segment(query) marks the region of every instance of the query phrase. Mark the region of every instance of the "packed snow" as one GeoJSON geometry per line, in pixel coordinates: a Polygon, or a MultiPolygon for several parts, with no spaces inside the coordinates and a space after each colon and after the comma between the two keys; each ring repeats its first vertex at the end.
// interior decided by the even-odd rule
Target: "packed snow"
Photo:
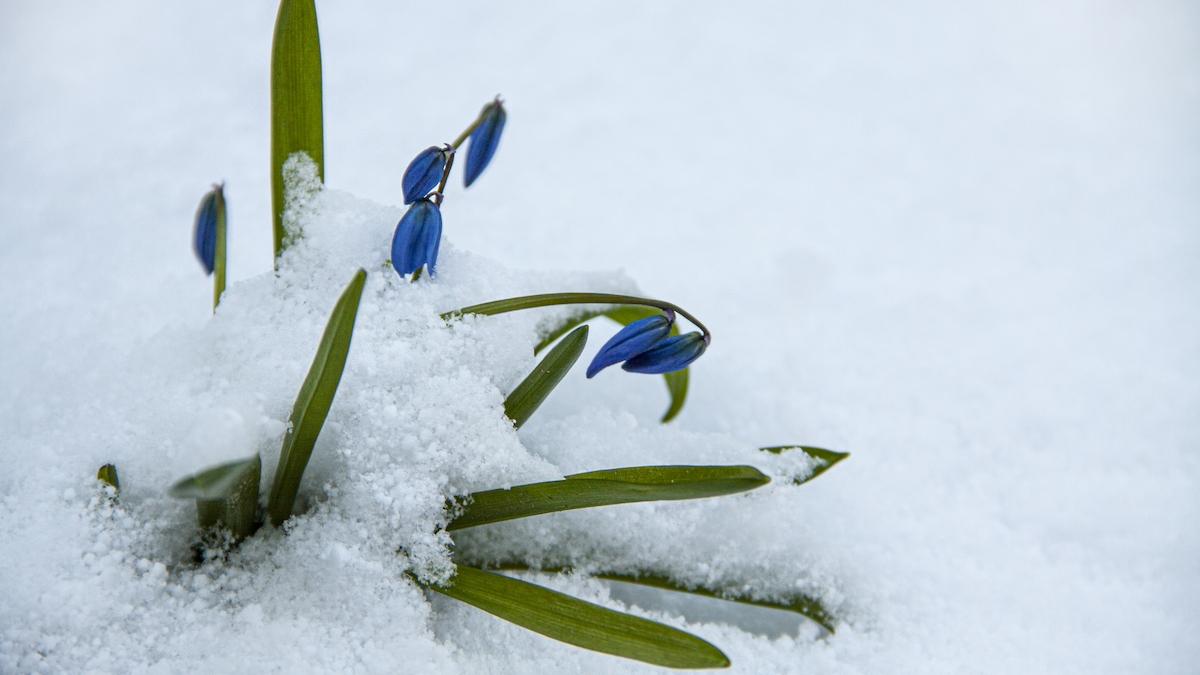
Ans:
{"type": "MultiPolygon", "coordinates": [[[[1200,322],[1195,311],[1200,253],[1200,15],[1187,3],[923,3],[915,6],[656,3],[407,5],[319,2],[325,71],[327,186],[321,190],[304,161],[295,162],[289,223],[304,234],[271,271],[266,69],[273,3],[165,4],[134,0],[100,6],[44,2],[0,6],[0,144],[5,322],[0,332],[0,672],[653,672],[652,667],[559,644],[416,586],[449,577],[451,555],[577,566],[583,573],[526,577],[592,601],[672,624],[715,643],[743,673],[1191,672],[1200,656],[1200,508],[1200,322]],[[712,348],[693,367],[690,401],[675,423],[657,423],[668,402],[661,378],[608,370],[587,381],[581,363],[519,432],[502,415],[503,396],[533,367],[538,330],[568,308],[442,322],[439,311],[518,294],[574,290],[642,293],[682,304],[715,330],[712,348]],[[192,565],[193,505],[165,495],[171,482],[210,465],[260,452],[269,482],[290,409],[336,297],[359,266],[369,273],[343,381],[301,489],[303,512],[282,531],[266,527],[226,557],[192,565]],[[612,466],[751,463],[775,479],[763,490],[718,499],[608,507],[480,527],[446,535],[446,497],[612,466]],[[386,263],[400,205],[400,174],[416,151],[455,136],[497,91],[508,100],[509,122],[494,163],[468,192],[456,174],[445,203],[445,232],[437,279],[407,284],[386,263]],[[818,595],[839,619],[832,636],[794,614],[598,581],[585,571],[652,568],[686,583],[744,584],[765,596],[818,595]],[[192,210],[211,182],[228,185],[231,283],[218,311],[189,245],[192,210]],[[793,442],[853,453],[810,484],[787,484],[813,468],[800,454],[766,455],[755,448],[793,442]],[[115,503],[94,479],[106,461],[119,468],[122,494],[115,503]]],[[[584,359],[617,329],[597,320],[584,359]]]]}

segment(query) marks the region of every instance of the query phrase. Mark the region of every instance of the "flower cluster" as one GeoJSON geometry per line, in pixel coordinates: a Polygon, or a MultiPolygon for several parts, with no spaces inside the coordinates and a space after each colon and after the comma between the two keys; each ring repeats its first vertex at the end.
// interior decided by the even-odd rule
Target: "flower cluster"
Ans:
{"type": "Polygon", "coordinates": [[[670,336],[676,313],[668,309],[663,313],[642,319],[627,325],[602,346],[593,359],[586,372],[587,377],[591,378],[608,366],[623,362],[622,368],[629,372],[653,374],[662,374],[681,370],[701,356],[709,344],[711,339],[709,333],[691,332],[684,335],[670,336]]]}
{"type": "MultiPolygon", "coordinates": [[[[450,325],[465,315],[487,316],[559,305],[579,305],[581,310],[544,328],[534,352],[550,347],[549,352],[504,399],[503,412],[515,430],[523,426],[576,363],[586,345],[589,320],[604,316],[625,326],[603,345],[587,369],[587,378],[618,362],[626,372],[662,374],[672,403],[661,420],[668,423],[682,408],[688,391],[689,365],[703,354],[713,339],[708,328],[684,308],[663,300],[626,295],[577,291],[518,296],[471,305],[439,315],[450,325]],[[698,329],[682,335],[674,322],[678,314],[698,329]]],[[[205,469],[172,485],[169,495],[194,501],[200,535],[197,563],[206,560],[205,537],[219,537],[218,555],[255,534],[264,523],[280,529],[307,501],[298,498],[303,477],[337,392],[347,360],[367,273],[359,268],[334,306],[306,377],[298,391],[267,496],[261,493],[263,477],[261,453],[205,469]]],[[[475,559],[456,552],[454,577],[447,582],[410,577],[419,585],[561,642],[654,665],[678,668],[716,668],[730,666],[729,658],[711,643],[674,627],[593,604],[486,568],[517,571],[530,569],[523,560],[475,559]]],[[[577,509],[640,502],[711,498],[757,490],[771,479],[751,465],[617,467],[568,475],[561,479],[446,496],[446,532],[577,509]]],[[[282,164],[296,152],[304,152],[319,165],[323,162],[319,42],[312,0],[282,0],[272,50],[272,137],[290,141],[271,148],[276,260],[289,242],[282,215],[282,164]]],[[[400,277],[416,281],[424,270],[435,276],[443,222],[441,204],[458,149],[468,143],[463,185],[470,187],[492,161],[505,125],[506,110],[497,96],[452,143],[425,148],[408,164],[401,181],[406,212],[395,227],[390,262],[400,277]]],[[[651,569],[615,570],[598,560],[594,577],[797,612],[833,632],[836,621],[818,599],[796,593],[769,601],[747,584],[686,586],[651,569]]],[[[193,247],[206,273],[214,277],[214,311],[225,287],[227,209],[222,185],[217,185],[203,198],[196,213],[193,247]]],[[[793,484],[806,483],[848,455],[812,446],[789,445],[760,448],[773,455],[798,449],[820,465],[793,484]]],[[[105,464],[96,475],[113,504],[119,504],[120,485],[115,464],[105,464]]],[[[565,565],[551,562],[542,572],[565,572],[565,565]]]]}
{"type": "Polygon", "coordinates": [[[464,187],[470,187],[486,168],[495,154],[506,120],[506,113],[501,99],[497,97],[485,106],[477,118],[453,143],[425,148],[408,165],[402,178],[403,203],[411,206],[398,223],[392,241],[392,265],[402,277],[410,275],[415,282],[422,269],[427,269],[431,277],[436,275],[436,266],[442,230],[442,216],[440,210],[446,184],[453,166],[456,151],[464,142],[469,141],[464,177],[464,187]]]}

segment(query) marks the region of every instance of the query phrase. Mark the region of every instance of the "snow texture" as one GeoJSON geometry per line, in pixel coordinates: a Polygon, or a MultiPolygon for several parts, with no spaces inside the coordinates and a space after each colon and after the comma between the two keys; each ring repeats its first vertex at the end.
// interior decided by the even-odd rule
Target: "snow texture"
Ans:
{"type": "MultiPolygon", "coordinates": [[[[445,497],[593,469],[642,464],[753,463],[776,480],[753,494],[690,502],[630,505],[546,516],[454,533],[455,549],[470,557],[664,572],[684,582],[747,583],[766,597],[801,591],[821,596],[840,620],[832,637],[795,615],[600,582],[579,573],[538,582],[681,627],[718,644],[743,673],[1192,672],[1200,655],[1200,502],[1200,320],[1196,312],[1200,249],[1200,20],[1191,3],[955,3],[810,5],[794,3],[474,3],[410,8],[383,2],[320,4],[325,69],[327,189],[298,161],[288,220],[304,234],[271,272],[266,69],[272,3],[180,5],[139,0],[87,6],[55,1],[0,5],[0,136],[4,295],[0,355],[0,672],[650,672],[653,668],[564,646],[418,588],[407,575],[442,580],[450,573],[445,497]],[[715,331],[713,346],[693,368],[691,399],[676,423],[656,423],[667,402],[660,378],[607,370],[589,382],[580,364],[519,433],[502,416],[502,398],[533,366],[537,327],[566,308],[442,323],[439,311],[511,295],[564,290],[640,291],[684,305],[715,331]],[[224,560],[188,565],[195,534],[192,504],[165,496],[172,481],[212,464],[261,452],[268,485],[292,403],[337,295],[360,265],[369,273],[345,375],[301,489],[304,512],[281,531],[266,527],[224,560]],[[437,280],[408,285],[386,264],[405,165],[420,149],[453,137],[498,90],[511,115],[493,165],[467,193],[452,181],[437,280]],[[224,178],[230,205],[230,283],[218,312],[210,315],[211,286],[190,254],[190,215],[209,184],[224,178]],[[785,485],[812,469],[802,456],[758,454],[758,445],[815,444],[854,454],[810,484],[785,485]],[[122,497],[115,505],[93,478],[106,461],[119,467],[122,497]]],[[[617,329],[596,321],[585,359],[617,329]]]]}

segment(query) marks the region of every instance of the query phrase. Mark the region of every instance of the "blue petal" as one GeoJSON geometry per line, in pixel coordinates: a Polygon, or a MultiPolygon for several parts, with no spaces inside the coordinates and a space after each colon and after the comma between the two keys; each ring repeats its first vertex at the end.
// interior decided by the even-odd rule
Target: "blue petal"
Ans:
{"type": "Polygon", "coordinates": [[[428,199],[421,199],[412,205],[399,222],[395,231],[392,244],[392,265],[401,276],[409,275],[429,263],[431,274],[435,268],[442,228],[442,218],[438,206],[428,199]]]}
{"type": "Polygon", "coordinates": [[[622,367],[626,371],[639,373],[656,374],[672,372],[683,369],[702,355],[709,343],[697,332],[691,332],[684,335],[667,338],[651,349],[628,360],[622,367]]]}
{"type": "Polygon", "coordinates": [[[216,249],[217,227],[217,187],[203,197],[196,212],[194,230],[194,250],[207,274],[211,275],[214,270],[216,249]]]}
{"type": "Polygon", "coordinates": [[[506,112],[498,99],[487,105],[484,111],[485,119],[470,136],[466,164],[464,172],[465,186],[469,187],[487,167],[496,151],[506,120],[506,112]]]}
{"type": "Polygon", "coordinates": [[[402,178],[402,186],[405,204],[409,204],[427,195],[439,182],[442,176],[446,162],[446,155],[443,149],[436,146],[431,146],[418,154],[407,167],[402,178]]]}
{"type": "Polygon", "coordinates": [[[442,230],[442,218],[438,206],[432,205],[432,217],[428,219],[423,239],[424,243],[424,259],[431,277],[436,277],[436,268],[442,230]]]}
{"type": "Polygon", "coordinates": [[[623,328],[600,348],[587,369],[586,376],[591,378],[606,367],[634,357],[652,348],[670,333],[673,317],[660,314],[633,322],[623,328]]]}

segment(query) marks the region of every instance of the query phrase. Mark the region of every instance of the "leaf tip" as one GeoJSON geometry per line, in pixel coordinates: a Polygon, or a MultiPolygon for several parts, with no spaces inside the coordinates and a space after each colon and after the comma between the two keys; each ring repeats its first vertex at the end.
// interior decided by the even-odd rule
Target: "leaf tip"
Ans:
{"type": "Polygon", "coordinates": [[[97,473],[96,479],[109,486],[115,491],[119,491],[120,487],[118,474],[115,465],[110,463],[102,465],[97,473]]]}

